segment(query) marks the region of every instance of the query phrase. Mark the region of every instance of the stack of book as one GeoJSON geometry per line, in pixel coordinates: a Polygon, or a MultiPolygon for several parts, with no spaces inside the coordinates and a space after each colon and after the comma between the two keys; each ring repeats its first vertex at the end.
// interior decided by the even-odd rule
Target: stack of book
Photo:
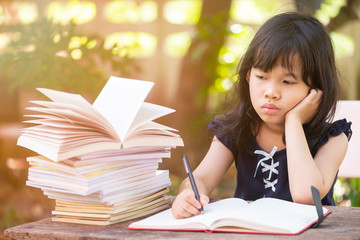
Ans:
{"type": "Polygon", "coordinates": [[[156,123],[152,120],[173,112],[170,108],[148,103],[144,101],[153,85],[153,82],[111,77],[93,104],[88,103],[82,96],[43,88],[37,89],[52,101],[32,101],[36,106],[27,108],[34,113],[26,116],[31,119],[24,121],[33,125],[22,130],[17,144],[38,153],[39,156],[28,157],[29,169],[27,185],[42,189],[45,195],[55,200],[54,221],[71,222],[87,224],[106,225],[147,215],[169,207],[169,202],[166,194],[171,183],[168,170],[158,170],[159,163],[165,158],[170,158],[171,149],[184,144],[181,138],[177,133],[175,129],[156,123]]]}

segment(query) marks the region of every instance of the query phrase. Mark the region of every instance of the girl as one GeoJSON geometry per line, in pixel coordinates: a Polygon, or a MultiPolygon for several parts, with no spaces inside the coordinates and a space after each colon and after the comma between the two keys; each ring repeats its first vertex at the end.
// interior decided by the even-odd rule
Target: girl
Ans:
{"type": "Polygon", "coordinates": [[[193,173],[201,196],[198,203],[187,178],[183,181],[172,207],[172,212],[175,218],[189,217],[200,213],[199,208],[207,204],[209,200],[208,196],[220,181],[224,174],[234,161],[237,169],[237,185],[234,196],[248,200],[254,200],[264,197],[272,197],[307,204],[312,204],[311,184],[319,190],[323,205],[335,205],[333,197],[333,189],[339,167],[346,153],[348,141],[351,135],[350,123],[344,119],[330,124],[333,118],[340,89],[335,64],[332,44],[328,34],[320,22],[311,16],[298,13],[282,13],[268,20],[259,30],[250,44],[239,66],[238,79],[235,85],[237,104],[232,110],[210,122],[209,128],[215,135],[208,153],[193,173]]]}

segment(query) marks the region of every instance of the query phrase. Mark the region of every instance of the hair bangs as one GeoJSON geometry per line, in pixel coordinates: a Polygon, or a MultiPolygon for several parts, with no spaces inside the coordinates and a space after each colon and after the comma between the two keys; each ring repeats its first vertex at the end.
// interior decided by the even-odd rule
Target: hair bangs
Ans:
{"type": "Polygon", "coordinates": [[[273,37],[267,39],[260,44],[257,49],[256,53],[253,58],[253,67],[258,68],[266,72],[270,71],[281,59],[281,66],[291,70],[292,68],[294,56],[297,54],[297,50],[294,46],[294,42],[289,39],[285,42],[279,44],[281,37],[278,40],[278,37],[273,37]]]}
{"type": "Polygon", "coordinates": [[[306,44],[300,36],[297,38],[287,38],[286,42],[285,40],[280,41],[280,39],[283,39],[283,36],[274,37],[268,38],[259,45],[253,57],[253,67],[260,69],[265,72],[271,71],[273,67],[280,63],[282,67],[286,69],[290,72],[293,72],[293,68],[295,64],[300,64],[302,70],[301,75],[302,79],[306,84],[310,85],[309,78],[309,73],[313,71],[314,65],[312,56],[306,50],[308,46],[303,44],[306,44]]]}

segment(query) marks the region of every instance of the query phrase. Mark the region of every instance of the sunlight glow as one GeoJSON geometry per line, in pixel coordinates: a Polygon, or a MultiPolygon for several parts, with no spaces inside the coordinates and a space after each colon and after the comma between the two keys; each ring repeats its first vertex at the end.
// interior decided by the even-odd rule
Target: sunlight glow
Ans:
{"type": "Polygon", "coordinates": [[[75,49],[71,51],[71,57],[75,60],[77,60],[81,58],[82,56],[82,51],[79,49],[75,49]]]}
{"type": "Polygon", "coordinates": [[[80,39],[83,37],[74,36],[76,37],[72,37],[69,43],[69,47],[68,45],[69,49],[71,49],[80,48],[82,44],[82,40],[80,39]]]}
{"type": "MultiPolygon", "coordinates": [[[[67,48],[71,50],[70,54],[73,59],[76,60],[80,59],[83,55],[83,51],[80,49],[82,46],[86,46],[87,49],[90,49],[95,47],[97,43],[96,40],[91,40],[90,42],[87,36],[76,36],[72,37],[67,48]]],[[[58,52],[57,55],[63,57],[67,55],[68,54],[64,54],[64,52],[58,52]]]]}
{"type": "Polygon", "coordinates": [[[90,22],[95,18],[96,12],[96,4],[92,2],[88,1],[81,1],[71,0],[66,3],[59,1],[55,1],[50,3],[48,9],[48,14],[50,18],[54,20],[54,22],[65,24],[73,20],[75,24],[84,24],[90,22]]]}
{"type": "Polygon", "coordinates": [[[157,4],[153,1],[145,1],[140,4],[139,9],[140,20],[143,22],[150,22],[155,21],[158,15],[157,12],[157,4]]]}
{"type": "Polygon", "coordinates": [[[332,17],[335,17],[339,12],[341,7],[345,6],[346,4],[346,0],[324,0],[321,4],[320,9],[316,11],[315,15],[323,24],[327,25],[332,17]]]}
{"type": "Polygon", "coordinates": [[[157,42],[157,38],[153,35],[148,33],[142,32],[118,32],[110,34],[106,39],[104,46],[105,49],[110,49],[115,45],[118,47],[114,49],[114,53],[122,57],[126,56],[134,58],[142,58],[149,57],[153,55],[156,49],[157,42]]]}
{"type": "Polygon", "coordinates": [[[280,7],[280,1],[274,0],[266,0],[268,1],[260,0],[233,0],[232,5],[230,10],[230,14],[231,18],[238,22],[250,24],[256,24],[258,25],[264,22],[270,17],[275,14],[280,7]]]}
{"type": "Polygon", "coordinates": [[[179,32],[177,33],[171,34],[166,37],[165,42],[165,51],[169,56],[176,57],[181,57],[185,55],[186,54],[191,43],[191,37],[189,32],[179,32]]]}
{"type": "Polygon", "coordinates": [[[21,23],[26,24],[33,22],[38,18],[38,14],[37,7],[35,3],[27,2],[22,2],[19,6],[18,12],[18,16],[21,22],[21,23]]]}
{"type": "Polygon", "coordinates": [[[233,53],[227,52],[229,53],[225,53],[223,56],[223,60],[227,63],[231,63],[235,62],[235,57],[233,53]]]}
{"type": "Polygon", "coordinates": [[[4,50],[9,43],[10,43],[11,39],[9,35],[10,34],[4,33],[0,33],[0,54],[3,48],[4,50]]]}
{"type": "Polygon", "coordinates": [[[61,39],[61,35],[58,33],[53,37],[53,42],[55,43],[59,43],[61,39]]]}
{"type": "Polygon", "coordinates": [[[232,79],[226,78],[219,78],[215,80],[215,87],[218,91],[222,92],[226,92],[227,91],[232,87],[233,83],[231,80],[232,79]]]}
{"type": "MultiPolygon", "coordinates": [[[[253,37],[255,33],[255,31],[249,26],[245,25],[241,25],[241,32],[240,32],[236,34],[230,34],[227,38],[225,43],[220,50],[218,60],[221,64],[235,64],[237,61],[245,51],[253,37]]],[[[232,27],[233,29],[235,24],[231,26],[230,25],[230,30],[232,27]]],[[[237,32],[239,31],[234,31],[237,32]]]]}
{"type": "Polygon", "coordinates": [[[230,31],[235,34],[237,34],[241,33],[244,29],[242,24],[232,24],[230,27],[230,31]]]}
{"type": "Polygon", "coordinates": [[[0,6],[0,24],[9,23],[17,23],[28,24],[34,22],[38,17],[38,11],[36,3],[32,2],[20,1],[9,1],[8,5],[5,4],[6,7],[0,6]]]}
{"type": "Polygon", "coordinates": [[[355,45],[354,41],[352,37],[347,35],[335,32],[331,32],[330,35],[333,42],[335,54],[335,56],[337,59],[342,58],[352,57],[354,55],[355,51],[355,45]]]}
{"type": "Polygon", "coordinates": [[[97,46],[97,41],[96,40],[93,40],[89,41],[86,45],[86,46],[88,49],[92,49],[95,48],[96,44],[97,46]]]}
{"type": "Polygon", "coordinates": [[[175,24],[187,24],[192,25],[197,23],[200,17],[201,10],[202,6],[202,1],[198,0],[171,0],[167,2],[166,2],[164,6],[164,9],[163,14],[165,19],[169,22],[175,24]]]}
{"type": "Polygon", "coordinates": [[[123,0],[121,1],[111,1],[105,4],[105,16],[108,21],[114,23],[134,23],[151,22],[157,19],[157,4],[153,1],[141,1],[140,3],[135,1],[127,1],[123,0]]]}

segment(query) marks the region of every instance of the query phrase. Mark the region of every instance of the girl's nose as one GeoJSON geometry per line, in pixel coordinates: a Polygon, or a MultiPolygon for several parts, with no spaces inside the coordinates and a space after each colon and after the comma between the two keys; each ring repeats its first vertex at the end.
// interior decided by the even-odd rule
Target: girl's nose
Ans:
{"type": "Polygon", "coordinates": [[[280,92],[278,88],[275,84],[269,84],[266,89],[265,92],[265,98],[272,99],[279,99],[280,97],[280,92]]]}

